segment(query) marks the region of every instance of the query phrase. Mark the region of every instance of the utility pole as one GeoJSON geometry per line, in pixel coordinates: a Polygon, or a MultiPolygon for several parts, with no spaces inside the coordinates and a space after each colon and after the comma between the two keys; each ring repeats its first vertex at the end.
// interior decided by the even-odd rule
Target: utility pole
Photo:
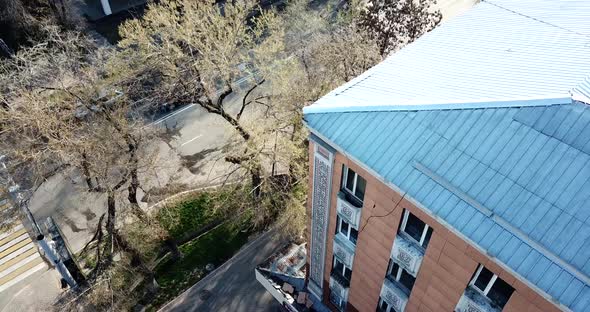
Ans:
{"type": "Polygon", "coordinates": [[[68,267],[64,262],[73,262],[71,255],[68,255],[70,259],[64,259],[64,258],[59,251],[54,240],[46,238],[29,208],[24,196],[25,192],[20,190],[20,187],[12,178],[5,163],[5,155],[0,155],[0,169],[6,174],[9,195],[14,207],[19,208],[32,226],[32,232],[39,247],[43,250],[45,257],[56,269],[60,274],[62,278],[72,290],[78,286],[79,278],[83,278],[83,276],[75,264],[68,267]],[[73,275],[77,277],[78,281],[74,278],[70,272],[70,269],[74,273],[73,275]]]}

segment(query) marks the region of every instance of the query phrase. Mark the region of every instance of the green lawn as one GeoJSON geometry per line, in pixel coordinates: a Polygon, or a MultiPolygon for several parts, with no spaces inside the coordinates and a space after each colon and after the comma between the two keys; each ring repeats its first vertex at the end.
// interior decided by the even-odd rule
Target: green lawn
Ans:
{"type": "MultiPolygon", "coordinates": [[[[205,267],[209,262],[217,267],[230,258],[247,242],[248,237],[251,233],[250,218],[244,214],[233,220],[227,221],[197,238],[190,241],[181,246],[180,249],[183,254],[183,258],[174,262],[166,260],[156,267],[156,278],[161,288],[157,296],[151,303],[152,308],[156,308],[172,299],[201,279],[207,274],[205,267]]],[[[170,233],[176,237],[181,237],[187,231],[193,231],[218,218],[215,212],[209,211],[212,195],[207,193],[199,194],[194,200],[186,201],[178,205],[174,211],[181,221],[168,224],[170,233]]]]}
{"type": "Polygon", "coordinates": [[[172,206],[164,207],[158,211],[157,218],[161,225],[167,230],[170,235],[176,239],[181,239],[187,235],[200,230],[207,225],[214,221],[219,220],[222,216],[222,212],[216,206],[216,204],[227,200],[228,194],[222,191],[217,192],[207,192],[199,193],[172,206]]]}

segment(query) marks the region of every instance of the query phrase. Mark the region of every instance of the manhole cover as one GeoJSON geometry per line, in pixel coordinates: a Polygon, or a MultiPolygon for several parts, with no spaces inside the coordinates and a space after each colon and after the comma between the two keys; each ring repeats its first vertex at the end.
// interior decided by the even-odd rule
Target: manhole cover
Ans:
{"type": "Polygon", "coordinates": [[[211,297],[212,293],[208,290],[201,290],[199,293],[199,298],[204,301],[205,301],[211,297]]]}

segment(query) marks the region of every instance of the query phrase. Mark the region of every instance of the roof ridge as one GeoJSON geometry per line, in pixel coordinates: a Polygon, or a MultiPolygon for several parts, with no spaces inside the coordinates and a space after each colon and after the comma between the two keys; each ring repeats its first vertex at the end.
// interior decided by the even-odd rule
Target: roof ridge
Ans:
{"type": "Polygon", "coordinates": [[[572,100],[571,95],[558,95],[539,97],[495,99],[484,99],[477,101],[454,102],[436,103],[429,102],[425,103],[418,102],[416,103],[408,103],[400,105],[354,105],[354,103],[342,104],[340,98],[324,98],[322,102],[329,102],[320,105],[316,104],[304,107],[303,114],[324,113],[365,112],[392,111],[422,111],[451,110],[495,108],[526,107],[571,104],[572,100]],[[330,103],[331,100],[336,103],[330,103]]]}
{"type": "Polygon", "coordinates": [[[577,32],[568,28],[557,25],[543,20],[514,10],[495,3],[491,0],[482,0],[480,1],[491,5],[492,5],[496,7],[507,11],[524,17],[533,20],[550,26],[555,27],[559,29],[564,30],[571,33],[585,37],[590,37],[590,35],[587,35],[583,33],[577,32]]]}

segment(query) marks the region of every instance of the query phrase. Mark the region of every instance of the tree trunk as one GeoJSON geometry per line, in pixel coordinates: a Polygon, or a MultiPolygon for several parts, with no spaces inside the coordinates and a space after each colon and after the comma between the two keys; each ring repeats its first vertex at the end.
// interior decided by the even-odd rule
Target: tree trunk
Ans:
{"type": "Polygon", "coordinates": [[[226,156],[225,159],[228,162],[235,164],[242,165],[246,161],[251,161],[254,163],[248,165],[250,165],[249,171],[251,176],[251,183],[253,190],[253,194],[254,198],[259,198],[261,192],[260,188],[262,183],[262,168],[257,159],[254,159],[254,156],[226,156]]]}
{"type": "Polygon", "coordinates": [[[251,170],[250,169],[252,183],[253,193],[254,198],[256,199],[260,197],[261,193],[262,179],[261,171],[262,169],[261,167],[257,162],[251,170]]]}
{"type": "Polygon", "coordinates": [[[82,153],[82,164],[83,173],[88,189],[89,192],[95,190],[95,189],[90,172],[89,166],[89,162],[88,162],[86,153],[82,153]]]}
{"type": "Polygon", "coordinates": [[[131,171],[131,182],[128,188],[128,200],[131,206],[133,214],[141,220],[147,222],[149,218],[146,212],[142,210],[139,204],[137,197],[137,192],[140,185],[137,173],[137,168],[133,168],[131,171]]]}
{"type": "Polygon", "coordinates": [[[173,262],[183,257],[183,255],[178,246],[177,241],[170,237],[164,240],[164,246],[170,251],[171,255],[171,259],[173,262]]]}
{"type": "Polygon", "coordinates": [[[117,232],[115,232],[115,237],[117,244],[122,248],[120,249],[127,253],[131,256],[131,265],[136,268],[145,276],[145,280],[149,283],[148,286],[148,291],[150,294],[154,294],[158,292],[159,287],[154,277],[154,273],[143,260],[140,252],[136,249],[121,235],[117,232]]]}
{"type": "Polygon", "coordinates": [[[110,190],[107,194],[107,219],[106,226],[107,236],[105,250],[104,255],[105,261],[110,262],[112,259],[113,254],[113,250],[114,244],[113,246],[115,231],[116,213],[116,209],[115,192],[110,190]]]}
{"type": "MultiPolygon", "coordinates": [[[[297,173],[295,169],[299,160],[300,159],[294,159],[292,158],[289,163],[289,167],[288,172],[289,176],[288,177],[289,189],[293,183],[297,180],[297,173]]],[[[293,130],[290,138],[292,143],[296,145],[296,139],[298,136],[303,126],[302,121],[301,119],[297,119],[294,123],[293,126],[293,130]]],[[[306,143],[302,142],[302,148],[306,148],[306,143]]]]}

